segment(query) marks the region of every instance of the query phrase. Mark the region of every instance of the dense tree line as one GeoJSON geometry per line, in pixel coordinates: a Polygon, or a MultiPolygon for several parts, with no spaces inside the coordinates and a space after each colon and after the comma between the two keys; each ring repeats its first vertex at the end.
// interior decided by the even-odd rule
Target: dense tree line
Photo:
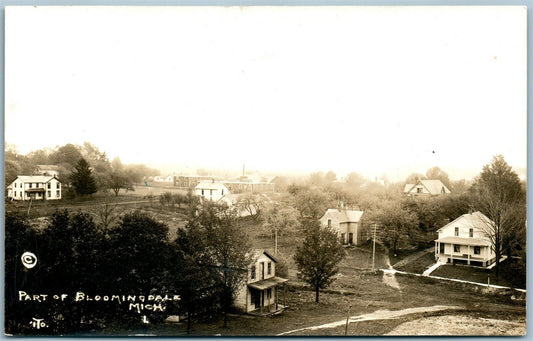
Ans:
{"type": "Polygon", "coordinates": [[[224,312],[225,322],[237,290],[245,279],[250,259],[250,251],[246,236],[232,211],[223,206],[206,203],[191,214],[186,228],[179,230],[176,238],[169,238],[167,225],[139,211],[124,213],[115,223],[96,222],[90,214],[81,212],[57,211],[49,220],[47,226],[40,229],[32,228],[27,220],[11,213],[6,216],[6,227],[5,272],[6,276],[5,309],[6,332],[16,334],[64,334],[81,333],[114,326],[120,328],[141,327],[145,315],[151,323],[161,321],[172,313],[188,316],[189,325],[196,316],[208,313],[224,312]],[[125,302],[120,303],[108,299],[114,295],[145,295],[172,295],[180,295],[181,301],[162,302],[165,311],[139,311],[125,302]],[[34,268],[25,268],[21,263],[21,254],[28,251],[34,253],[38,261],[34,268]],[[47,327],[38,330],[29,325],[33,318],[45,318],[47,327]],[[41,294],[49,296],[37,302],[32,296],[41,294]],[[51,298],[62,294],[67,295],[65,300],[51,298]],[[96,296],[102,298],[96,303],[96,296]]]}
{"type": "Polygon", "coordinates": [[[106,153],[101,151],[95,146],[87,141],[82,145],[68,144],[54,148],[45,148],[23,155],[18,152],[15,146],[7,144],[5,155],[5,184],[7,185],[19,175],[30,175],[39,174],[38,165],[52,165],[56,167],[58,173],[58,177],[63,183],[63,196],[86,195],[101,191],[112,190],[117,196],[120,190],[133,190],[133,184],[140,184],[146,176],[159,175],[159,171],[140,164],[123,165],[118,157],[110,161],[106,153]],[[75,181],[85,179],[82,183],[75,181]],[[90,172],[90,176],[82,174],[90,172]],[[81,167],[85,170],[80,174],[81,167]]]}

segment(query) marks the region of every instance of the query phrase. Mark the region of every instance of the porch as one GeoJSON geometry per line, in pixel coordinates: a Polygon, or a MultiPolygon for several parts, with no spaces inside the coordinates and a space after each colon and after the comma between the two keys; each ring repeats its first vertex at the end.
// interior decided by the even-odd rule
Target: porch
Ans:
{"type": "Polygon", "coordinates": [[[287,307],[286,300],[286,287],[285,283],[289,280],[279,277],[272,277],[270,278],[247,284],[246,297],[246,312],[253,315],[262,316],[267,316],[276,314],[281,312],[287,307]],[[282,292],[283,297],[280,303],[280,292],[282,292]],[[280,291],[280,285],[282,289],[280,291]]]}

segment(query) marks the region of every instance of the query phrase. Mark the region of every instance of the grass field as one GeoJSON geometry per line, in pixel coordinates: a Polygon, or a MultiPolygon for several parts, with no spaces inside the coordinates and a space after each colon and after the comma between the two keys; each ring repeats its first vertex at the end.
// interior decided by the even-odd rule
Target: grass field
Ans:
{"type": "MultiPolygon", "coordinates": [[[[350,306],[350,317],[379,311],[393,311],[415,307],[431,307],[436,305],[459,306],[458,310],[428,313],[410,314],[399,318],[349,323],[348,335],[382,335],[392,331],[403,323],[434,316],[453,315],[468,316],[472,318],[499,319],[510,321],[522,321],[525,329],[525,302],[511,299],[509,294],[494,292],[483,292],[476,287],[409,276],[396,276],[401,290],[392,288],[382,282],[382,274],[360,271],[356,274],[346,277],[350,279],[353,292],[341,294],[327,290],[320,295],[320,303],[314,303],[314,292],[295,285],[288,292],[288,303],[290,308],[279,315],[271,317],[254,317],[247,315],[231,315],[228,328],[224,328],[221,318],[194,321],[192,336],[206,336],[213,335],[230,336],[234,335],[253,336],[276,335],[283,332],[345,320],[350,306]]],[[[142,332],[159,335],[186,335],[186,324],[173,324],[150,325],[142,332]]],[[[289,336],[326,335],[337,336],[344,335],[345,326],[292,333],[289,336]]],[[[121,330],[120,332],[131,334],[141,333],[139,330],[121,330]]],[[[420,331],[415,325],[412,329],[403,333],[414,334],[420,331]]]]}

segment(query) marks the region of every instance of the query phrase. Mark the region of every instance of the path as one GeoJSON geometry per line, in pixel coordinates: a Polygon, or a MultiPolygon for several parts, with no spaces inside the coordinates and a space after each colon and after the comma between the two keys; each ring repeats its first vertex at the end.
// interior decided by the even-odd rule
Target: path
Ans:
{"type": "Polygon", "coordinates": [[[434,251],[434,247],[431,247],[424,250],[415,253],[410,255],[398,262],[393,265],[393,267],[400,267],[405,265],[413,261],[414,261],[428,253],[433,253],[434,251]]]}
{"type": "MultiPolygon", "coordinates": [[[[526,289],[514,288],[502,286],[491,284],[474,282],[470,281],[462,280],[458,279],[435,276],[428,275],[424,277],[426,277],[441,280],[451,281],[456,282],[470,284],[487,287],[499,289],[510,289],[525,293],[528,291],[526,289]]],[[[413,273],[401,271],[393,269],[379,269],[384,273],[391,274],[393,275],[397,273],[402,274],[416,276],[424,276],[421,274],[413,273]]]]}
{"type": "MultiPolygon", "coordinates": [[[[457,310],[464,309],[464,307],[458,306],[451,306],[435,305],[437,306],[409,308],[395,311],[385,310],[379,310],[372,313],[349,317],[349,323],[354,322],[359,322],[373,320],[379,320],[392,319],[411,314],[431,312],[447,310],[457,310]]],[[[325,324],[297,329],[277,334],[277,336],[281,336],[307,330],[314,330],[339,327],[346,325],[346,319],[325,324]]]]}
{"type": "Polygon", "coordinates": [[[393,268],[390,264],[390,261],[388,255],[386,259],[387,263],[388,269],[392,271],[388,271],[382,270],[383,274],[382,281],[383,279],[384,284],[388,285],[392,287],[401,291],[400,288],[399,284],[396,278],[395,277],[395,272],[393,268]]]}
{"type": "Polygon", "coordinates": [[[444,263],[437,262],[430,267],[424,271],[422,275],[424,276],[428,276],[439,267],[444,263]]]}

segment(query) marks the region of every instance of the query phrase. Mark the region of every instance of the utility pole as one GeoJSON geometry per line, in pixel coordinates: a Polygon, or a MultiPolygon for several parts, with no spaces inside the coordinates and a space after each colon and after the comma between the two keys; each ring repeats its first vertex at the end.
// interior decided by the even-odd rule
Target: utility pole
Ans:
{"type": "Polygon", "coordinates": [[[29,218],[30,214],[30,211],[33,197],[30,195],[30,200],[27,214],[29,218]]]}
{"type": "Polygon", "coordinates": [[[346,321],[345,332],[344,336],[347,336],[348,327],[349,323],[350,313],[351,304],[348,308],[347,318],[346,321]]]}
{"type": "Polygon", "coordinates": [[[374,263],[375,265],[375,250],[376,232],[376,223],[374,223],[373,241],[373,247],[372,264],[372,272],[374,272],[375,268],[374,263]]]}
{"type": "Polygon", "coordinates": [[[277,256],[278,240],[278,228],[276,225],[275,230],[275,247],[274,256],[277,256]]]}

